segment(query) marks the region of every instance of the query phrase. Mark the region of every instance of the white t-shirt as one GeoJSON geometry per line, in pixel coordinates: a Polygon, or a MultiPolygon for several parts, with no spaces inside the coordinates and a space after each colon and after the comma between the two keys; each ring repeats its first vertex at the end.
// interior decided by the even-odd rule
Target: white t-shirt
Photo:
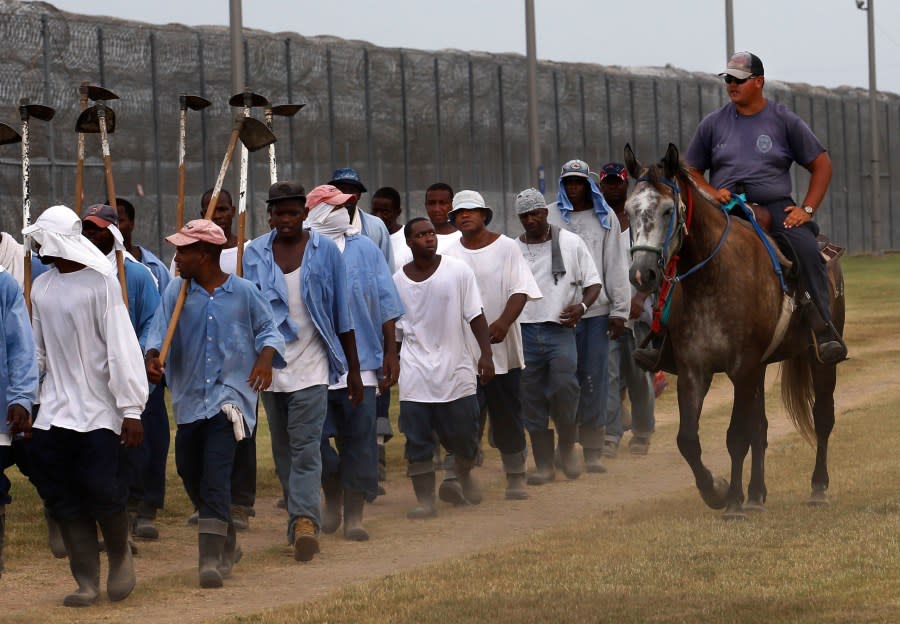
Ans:
{"type": "MultiPolygon", "coordinates": [[[[542,294],[516,242],[504,235],[500,235],[495,241],[480,249],[471,250],[464,247],[461,241],[447,249],[446,255],[461,259],[473,270],[482,298],[486,320],[489,325],[498,319],[504,310],[510,297],[514,294],[525,294],[528,300],[540,299],[542,294]]],[[[520,324],[518,320],[511,325],[504,342],[492,345],[495,374],[505,374],[511,369],[524,368],[524,358],[520,324]]],[[[477,351],[477,346],[473,335],[469,338],[473,353],[477,351]]]]}
{"type": "Polygon", "coordinates": [[[61,273],[54,267],[35,280],[31,295],[33,307],[33,325],[39,370],[43,377],[41,389],[41,409],[34,424],[35,428],[47,430],[52,426],[85,432],[104,428],[120,434],[123,418],[139,419],[148,397],[149,388],[141,350],[121,295],[120,286],[115,275],[105,276],[89,268],[69,273],[61,273]]]}
{"type": "MultiPolygon", "coordinates": [[[[449,234],[437,234],[437,254],[444,255],[445,251],[461,238],[461,231],[455,230],[449,234]]],[[[395,271],[400,269],[413,260],[412,253],[406,242],[404,237],[402,240],[402,249],[394,248],[395,267],[395,271]]]]}
{"type": "Polygon", "coordinates": [[[411,260],[411,253],[409,248],[407,245],[403,227],[396,232],[390,235],[390,239],[392,247],[394,262],[394,267],[392,267],[392,273],[401,267],[407,262],[411,260]],[[406,260],[401,264],[400,262],[408,256],[410,260],[406,260]]]}
{"type": "Polygon", "coordinates": [[[288,299],[289,316],[298,326],[298,339],[285,343],[285,355],[286,367],[282,369],[273,369],[272,383],[269,390],[275,392],[292,392],[318,385],[328,384],[329,366],[325,344],[315,327],[306,306],[302,301],[300,277],[301,266],[292,272],[285,275],[288,299]]]}
{"type": "Polygon", "coordinates": [[[399,400],[428,403],[444,403],[475,394],[477,389],[477,361],[480,349],[471,350],[468,338],[472,333],[469,323],[482,313],[482,301],[473,272],[462,262],[450,256],[440,256],[440,264],[434,273],[423,282],[410,280],[402,269],[394,273],[393,279],[405,310],[404,314],[396,323],[397,338],[402,344],[400,355],[399,400]]]}
{"type": "Polygon", "coordinates": [[[536,244],[526,244],[517,237],[516,241],[543,295],[542,299],[527,302],[519,319],[520,323],[560,322],[559,317],[563,309],[569,305],[581,303],[583,296],[583,290],[589,286],[601,283],[597,269],[589,250],[583,240],[576,235],[564,230],[559,230],[559,239],[560,251],[566,271],[565,275],[559,277],[555,282],[552,273],[552,241],[536,244]]]}

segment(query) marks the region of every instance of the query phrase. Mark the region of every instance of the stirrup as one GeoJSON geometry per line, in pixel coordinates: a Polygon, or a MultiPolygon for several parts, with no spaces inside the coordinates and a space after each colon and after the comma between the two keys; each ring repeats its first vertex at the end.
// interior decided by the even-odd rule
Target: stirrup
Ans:
{"type": "Polygon", "coordinates": [[[836,339],[827,339],[824,337],[814,336],[813,343],[817,360],[824,365],[835,365],[847,359],[848,350],[845,344],[840,338],[836,339]]]}
{"type": "Polygon", "coordinates": [[[659,370],[659,362],[661,358],[661,349],[656,348],[651,345],[647,347],[635,349],[632,354],[633,359],[640,368],[649,372],[654,372],[659,370]]]}

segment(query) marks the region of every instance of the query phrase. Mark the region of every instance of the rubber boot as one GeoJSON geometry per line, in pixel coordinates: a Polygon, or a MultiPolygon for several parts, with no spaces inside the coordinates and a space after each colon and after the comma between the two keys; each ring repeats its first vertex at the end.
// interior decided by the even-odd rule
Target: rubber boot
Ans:
{"type": "Polygon", "coordinates": [[[63,605],[71,607],[80,607],[89,606],[95,603],[99,594],[99,574],[100,570],[99,553],[96,524],[93,519],[87,518],[81,518],[57,523],[69,558],[70,569],[78,585],[78,590],[64,597],[63,605]]]}
{"type": "Polygon", "coordinates": [[[156,508],[142,501],[138,504],[134,521],[132,532],[134,536],[142,539],[155,540],[159,538],[159,532],[154,523],[156,516],[156,508]]]}
{"type": "Polygon", "coordinates": [[[132,554],[129,542],[130,524],[128,512],[124,511],[97,520],[104,537],[109,567],[107,581],[107,592],[110,600],[114,602],[122,600],[132,593],[136,583],[136,579],[132,554]]]}
{"type": "Polygon", "coordinates": [[[602,464],[602,450],[605,438],[605,432],[604,428],[593,428],[581,427],[579,430],[580,441],[583,448],[584,462],[586,471],[590,473],[604,473],[608,471],[602,464]]]}
{"type": "Polygon", "coordinates": [[[541,485],[549,483],[555,480],[555,470],[553,458],[554,450],[555,434],[553,430],[544,430],[546,431],[530,432],[529,433],[535,466],[535,471],[528,475],[527,480],[527,485],[541,485]]]}
{"type": "MultiPolygon", "coordinates": [[[[437,516],[436,502],[435,492],[436,480],[435,472],[432,470],[416,474],[411,474],[411,478],[418,505],[407,512],[408,519],[425,519],[432,518],[437,516]]],[[[433,468],[433,462],[422,462],[426,467],[433,468]]],[[[413,468],[412,464],[409,468],[413,468]]]]}
{"type": "Polygon", "coordinates": [[[199,561],[199,580],[201,588],[218,588],[223,586],[223,578],[219,568],[224,551],[226,536],[213,533],[198,532],[199,561]]]}
{"type": "Polygon", "coordinates": [[[5,505],[0,505],[0,578],[2,578],[2,574],[4,570],[3,551],[4,542],[5,536],[5,505]]]}
{"type": "Polygon", "coordinates": [[[576,425],[572,424],[570,425],[558,426],[560,468],[568,479],[576,479],[583,473],[583,467],[580,461],[579,455],[575,448],[575,441],[577,433],[576,425]]]}
{"type": "Polygon", "coordinates": [[[442,501],[457,506],[468,505],[461,484],[457,478],[456,469],[456,463],[453,454],[447,453],[443,461],[444,473],[444,477],[438,489],[438,496],[442,501]]]}
{"type": "Polygon", "coordinates": [[[528,498],[528,494],[526,490],[526,475],[525,477],[526,466],[525,457],[526,452],[524,448],[521,452],[515,453],[505,453],[501,454],[502,462],[507,479],[507,486],[505,492],[505,498],[508,500],[524,500],[528,498]]]}
{"type": "Polygon", "coordinates": [[[468,504],[477,505],[482,502],[482,492],[479,484],[471,473],[475,463],[475,459],[465,459],[456,454],[454,455],[457,478],[462,489],[465,499],[468,504]]]}
{"type": "Polygon", "coordinates": [[[378,450],[378,481],[382,482],[386,481],[386,450],[384,444],[379,444],[377,448],[378,450]]]}
{"type": "Polygon", "coordinates": [[[51,552],[55,558],[61,559],[67,556],[66,547],[61,532],[59,524],[51,517],[48,509],[44,506],[44,516],[47,523],[48,533],[48,542],[51,552]]]}
{"type": "Polygon", "coordinates": [[[343,497],[344,527],[344,537],[349,540],[354,541],[367,541],[370,535],[362,525],[362,520],[365,503],[365,497],[364,493],[353,490],[344,490],[343,497]]]}
{"type": "Polygon", "coordinates": [[[242,552],[237,542],[236,529],[233,523],[229,523],[221,561],[220,562],[218,568],[223,579],[229,578],[232,572],[233,567],[242,557],[242,552]]]}
{"type": "Polygon", "coordinates": [[[341,526],[342,520],[341,512],[343,488],[339,477],[328,476],[322,479],[322,485],[324,496],[324,503],[322,511],[322,519],[321,532],[328,534],[334,533],[341,526]]]}

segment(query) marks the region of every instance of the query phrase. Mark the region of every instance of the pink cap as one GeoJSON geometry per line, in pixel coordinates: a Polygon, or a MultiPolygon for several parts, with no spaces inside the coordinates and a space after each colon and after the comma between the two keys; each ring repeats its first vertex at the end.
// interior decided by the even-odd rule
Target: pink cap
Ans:
{"type": "Polygon", "coordinates": [[[344,204],[352,199],[354,195],[342,193],[339,189],[331,185],[319,185],[306,195],[306,203],[307,207],[312,208],[323,202],[333,206],[339,206],[344,204]]]}
{"type": "Polygon", "coordinates": [[[198,242],[205,242],[217,245],[224,245],[227,241],[222,229],[210,220],[202,219],[196,219],[185,224],[179,232],[166,237],[166,241],[176,246],[186,246],[198,242]]]}

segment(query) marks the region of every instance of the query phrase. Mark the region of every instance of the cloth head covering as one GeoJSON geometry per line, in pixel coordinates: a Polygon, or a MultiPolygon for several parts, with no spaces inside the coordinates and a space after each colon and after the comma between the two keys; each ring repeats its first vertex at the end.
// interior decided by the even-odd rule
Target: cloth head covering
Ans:
{"type": "Polygon", "coordinates": [[[94,244],[82,235],[82,223],[77,214],[69,208],[63,205],[48,207],[33,224],[23,229],[23,236],[29,236],[40,245],[39,255],[60,258],[81,264],[105,275],[111,275],[116,271],[106,257],[94,244]]]}
{"type": "Polygon", "coordinates": [[[522,215],[542,208],[546,208],[546,201],[543,195],[539,190],[533,188],[529,188],[522,191],[516,196],[515,205],[517,215],[522,215]]]}
{"type": "Polygon", "coordinates": [[[606,201],[595,180],[591,175],[586,162],[579,160],[572,160],[563,165],[559,179],[557,203],[562,217],[565,223],[570,223],[571,213],[574,209],[565,191],[564,180],[568,177],[576,177],[585,180],[589,185],[595,215],[604,229],[611,229],[610,215],[614,213],[606,201]]]}
{"type": "Polygon", "coordinates": [[[335,210],[334,207],[344,205],[353,196],[342,193],[337,188],[331,185],[320,185],[312,190],[307,196],[307,207],[310,208],[304,227],[313,229],[333,240],[343,253],[345,245],[345,236],[357,234],[361,231],[359,208],[355,212],[352,222],[349,213],[346,209],[335,210]]]}
{"type": "Polygon", "coordinates": [[[0,267],[10,273],[16,280],[20,287],[23,287],[24,279],[24,250],[23,245],[19,244],[12,235],[3,231],[0,235],[0,267]]]}

